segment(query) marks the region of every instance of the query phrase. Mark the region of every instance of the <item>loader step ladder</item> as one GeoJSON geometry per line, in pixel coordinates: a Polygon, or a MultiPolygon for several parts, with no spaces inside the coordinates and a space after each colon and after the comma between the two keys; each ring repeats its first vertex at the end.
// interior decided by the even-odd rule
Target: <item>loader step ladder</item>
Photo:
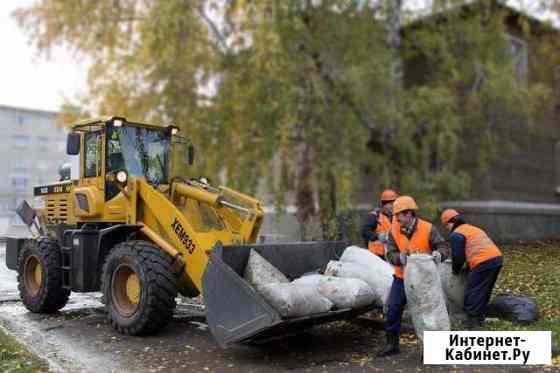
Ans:
{"type": "Polygon", "coordinates": [[[72,247],[63,246],[61,249],[61,256],[62,262],[61,266],[62,274],[62,288],[71,290],[72,266],[72,247]]]}

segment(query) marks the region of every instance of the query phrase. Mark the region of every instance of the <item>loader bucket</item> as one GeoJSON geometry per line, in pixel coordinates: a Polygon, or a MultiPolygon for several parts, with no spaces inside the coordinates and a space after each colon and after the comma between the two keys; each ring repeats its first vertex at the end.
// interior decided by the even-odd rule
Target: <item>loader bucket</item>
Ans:
{"type": "Polygon", "coordinates": [[[236,343],[257,343],[284,335],[293,334],[311,326],[332,321],[351,318],[373,309],[374,306],[357,309],[343,309],[302,317],[286,319],[282,318],[249,283],[244,280],[243,275],[248,260],[250,249],[255,250],[290,279],[294,279],[323,267],[331,260],[337,260],[349,243],[342,241],[305,242],[224,246],[218,243],[213,250],[203,277],[203,290],[208,326],[221,347],[236,343]]]}

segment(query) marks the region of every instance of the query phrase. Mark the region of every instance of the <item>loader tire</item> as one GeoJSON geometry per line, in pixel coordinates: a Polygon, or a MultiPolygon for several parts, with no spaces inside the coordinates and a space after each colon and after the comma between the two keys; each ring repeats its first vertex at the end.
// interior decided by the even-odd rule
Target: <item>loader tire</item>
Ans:
{"type": "Polygon", "coordinates": [[[63,288],[61,262],[61,253],[60,248],[56,241],[43,237],[36,240],[28,240],[24,245],[18,259],[18,287],[21,299],[23,303],[29,311],[37,313],[52,313],[56,312],[65,306],[68,300],[71,290],[63,288]]]}
{"type": "Polygon", "coordinates": [[[103,268],[102,279],[103,298],[110,323],[114,329],[123,334],[130,335],[140,335],[153,334],[168,324],[172,317],[176,304],[177,289],[175,276],[171,272],[171,257],[156,246],[146,241],[128,241],[116,245],[108,256],[103,268]]]}

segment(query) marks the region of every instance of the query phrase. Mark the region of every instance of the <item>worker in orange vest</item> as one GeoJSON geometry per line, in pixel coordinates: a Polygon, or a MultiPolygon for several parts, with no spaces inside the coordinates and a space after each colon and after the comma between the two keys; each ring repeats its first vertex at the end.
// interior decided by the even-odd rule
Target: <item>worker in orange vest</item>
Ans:
{"type": "Polygon", "coordinates": [[[407,302],[404,285],[405,268],[408,256],[412,253],[425,253],[433,256],[436,262],[440,262],[447,257],[448,251],[446,242],[435,227],[430,223],[417,217],[418,206],[413,198],[409,196],[401,196],[396,199],[393,206],[394,219],[393,219],[390,233],[387,244],[387,259],[395,268],[392,285],[387,303],[388,308],[385,325],[387,341],[385,347],[379,352],[377,356],[389,356],[400,352],[399,339],[401,324],[402,313],[407,302]]]}
{"type": "Polygon", "coordinates": [[[441,214],[441,220],[450,232],[452,267],[453,273],[457,275],[465,268],[469,270],[464,296],[464,309],[468,317],[464,325],[468,328],[483,326],[487,306],[494,286],[503,264],[503,257],[500,250],[482,229],[466,223],[465,219],[456,210],[448,209],[441,214]]]}
{"type": "Polygon", "coordinates": [[[367,215],[366,220],[362,228],[362,236],[366,243],[368,250],[385,260],[385,245],[391,228],[391,224],[393,213],[393,203],[398,196],[398,195],[394,190],[386,189],[381,193],[380,200],[380,210],[379,208],[372,211],[367,215]]]}

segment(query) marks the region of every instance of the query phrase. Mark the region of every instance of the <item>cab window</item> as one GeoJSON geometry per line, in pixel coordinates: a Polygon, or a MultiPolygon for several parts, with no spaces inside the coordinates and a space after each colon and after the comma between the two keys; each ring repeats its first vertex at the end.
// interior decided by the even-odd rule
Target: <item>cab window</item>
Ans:
{"type": "Polygon", "coordinates": [[[86,133],[84,140],[85,144],[84,159],[84,177],[95,177],[101,173],[100,171],[99,156],[98,152],[100,151],[100,133],[86,133]]]}

